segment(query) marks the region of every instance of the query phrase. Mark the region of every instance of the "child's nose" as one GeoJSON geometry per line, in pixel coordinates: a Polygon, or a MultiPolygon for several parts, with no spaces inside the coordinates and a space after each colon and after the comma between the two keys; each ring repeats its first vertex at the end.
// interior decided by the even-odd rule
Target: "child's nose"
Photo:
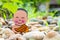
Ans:
{"type": "Polygon", "coordinates": [[[18,20],[21,21],[21,19],[18,20]]]}

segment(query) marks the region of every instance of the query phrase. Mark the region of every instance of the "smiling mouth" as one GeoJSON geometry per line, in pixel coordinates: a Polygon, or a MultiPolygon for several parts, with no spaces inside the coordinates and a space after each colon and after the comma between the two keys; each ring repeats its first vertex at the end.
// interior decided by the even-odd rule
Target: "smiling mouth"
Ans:
{"type": "Polygon", "coordinates": [[[23,23],[19,23],[17,24],[21,24],[23,23]]]}

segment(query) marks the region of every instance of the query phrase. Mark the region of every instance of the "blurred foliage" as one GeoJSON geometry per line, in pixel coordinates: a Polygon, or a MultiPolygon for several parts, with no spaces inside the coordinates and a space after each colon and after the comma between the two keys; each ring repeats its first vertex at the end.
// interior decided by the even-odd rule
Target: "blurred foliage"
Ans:
{"type": "Polygon", "coordinates": [[[60,4],[60,0],[56,0],[58,4],[60,4]]]}
{"type": "MultiPolygon", "coordinates": [[[[4,19],[8,18],[6,19],[10,18],[8,19],[12,18],[14,13],[16,12],[17,8],[23,8],[27,10],[28,12],[28,17],[31,18],[33,17],[34,18],[38,17],[36,16],[41,16],[41,17],[47,14],[45,13],[47,12],[41,12],[37,10],[39,9],[38,6],[42,3],[49,2],[51,0],[0,0],[0,17],[1,15],[4,19]]],[[[54,15],[52,12],[50,15],[54,15]]]]}

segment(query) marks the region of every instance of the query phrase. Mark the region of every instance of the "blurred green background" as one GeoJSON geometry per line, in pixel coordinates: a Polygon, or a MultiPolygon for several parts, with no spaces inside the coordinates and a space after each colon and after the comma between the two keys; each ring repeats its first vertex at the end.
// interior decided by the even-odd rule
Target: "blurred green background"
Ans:
{"type": "MultiPolygon", "coordinates": [[[[27,10],[28,11],[28,15],[29,19],[32,18],[34,18],[46,16],[50,15],[50,16],[54,17],[55,14],[58,10],[55,9],[54,11],[50,11],[50,2],[53,0],[0,0],[0,17],[3,17],[5,19],[11,19],[12,18],[14,13],[16,12],[17,8],[23,8],[27,10]]],[[[60,0],[55,0],[55,1],[59,6],[60,4],[60,0]]]]}

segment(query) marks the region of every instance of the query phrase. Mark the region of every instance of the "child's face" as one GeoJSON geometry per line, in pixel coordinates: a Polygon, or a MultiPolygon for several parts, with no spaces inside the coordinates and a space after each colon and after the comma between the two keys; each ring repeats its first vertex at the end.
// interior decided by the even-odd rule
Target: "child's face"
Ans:
{"type": "Polygon", "coordinates": [[[28,19],[27,14],[26,12],[22,10],[18,10],[14,15],[14,16],[13,20],[15,24],[19,26],[25,24],[27,20],[28,19]]]}

